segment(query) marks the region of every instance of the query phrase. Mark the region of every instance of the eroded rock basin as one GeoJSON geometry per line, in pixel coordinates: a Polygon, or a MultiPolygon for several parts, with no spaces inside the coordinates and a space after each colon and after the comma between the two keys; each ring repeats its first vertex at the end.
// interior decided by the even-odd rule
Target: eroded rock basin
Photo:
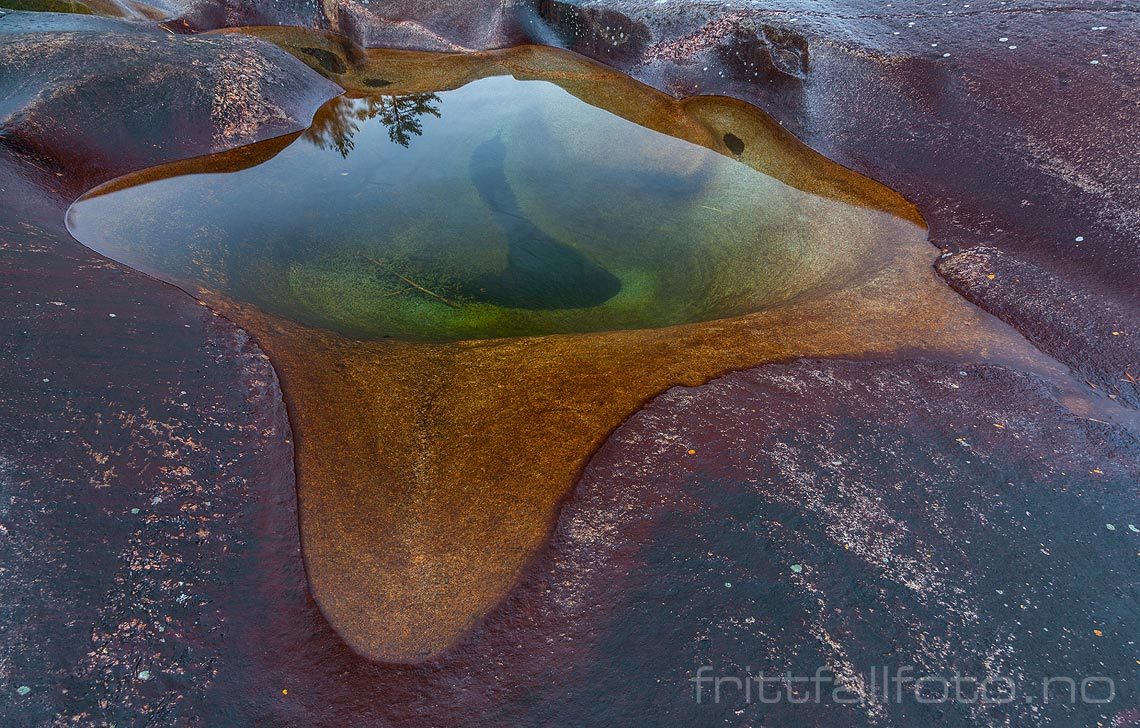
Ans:
{"type": "MultiPolygon", "coordinates": [[[[294,429],[303,546],[311,589],[328,620],[353,648],[372,659],[411,663],[440,655],[501,601],[547,536],[556,511],[593,449],[644,402],[673,385],[698,385],[727,371],[792,357],[926,351],[1042,366],[1036,352],[946,288],[929,269],[934,254],[917,213],[894,192],[815,155],[750,105],[718,98],[674,100],[568,53],[530,48],[483,54],[348,53],[321,36],[276,30],[260,31],[352,90],[323,109],[306,134],[133,174],[97,189],[72,207],[69,226],[81,241],[109,256],[181,287],[253,332],[279,370],[294,429]]],[[[688,450],[688,443],[663,439],[660,448],[688,450]]]]}
{"type": "MultiPolygon", "coordinates": [[[[375,73],[361,87],[383,92],[335,99],[319,111],[310,130],[267,158],[250,160],[246,148],[201,161],[194,175],[177,166],[114,181],[77,202],[69,212],[69,227],[77,239],[107,256],[191,291],[203,288],[300,323],[359,339],[453,340],[659,327],[740,315],[780,304],[801,295],[838,289],[879,268],[893,247],[922,240],[925,231],[895,210],[876,209],[789,184],[787,172],[760,171],[741,160],[766,156],[784,140],[758,139],[750,119],[724,119],[724,133],[680,109],[668,117],[630,120],[600,106],[616,95],[627,105],[663,103],[655,94],[612,73],[562,78],[538,52],[521,69],[512,55],[491,57],[467,70],[487,78],[401,79],[405,69],[385,67],[385,56],[374,54],[375,73]],[[765,147],[752,154],[744,140],[765,147]]],[[[807,168],[792,174],[830,179],[833,165],[809,156],[781,162],[807,168]]],[[[713,101],[707,112],[724,114],[713,101]]]]}

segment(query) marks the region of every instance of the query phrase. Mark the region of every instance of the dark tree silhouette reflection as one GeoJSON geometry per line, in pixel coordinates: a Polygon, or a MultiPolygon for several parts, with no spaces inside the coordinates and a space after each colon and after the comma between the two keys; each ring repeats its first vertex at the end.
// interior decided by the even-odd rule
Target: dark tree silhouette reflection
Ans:
{"type": "Polygon", "coordinates": [[[360,124],[375,119],[386,127],[390,141],[407,148],[413,137],[423,134],[421,117],[428,114],[440,119],[441,114],[436,102],[441,101],[434,92],[404,95],[382,95],[359,98],[338,97],[321,108],[316,114],[310,127],[303,133],[303,138],[321,148],[335,150],[345,157],[355,148],[353,138],[360,128],[360,124]]]}

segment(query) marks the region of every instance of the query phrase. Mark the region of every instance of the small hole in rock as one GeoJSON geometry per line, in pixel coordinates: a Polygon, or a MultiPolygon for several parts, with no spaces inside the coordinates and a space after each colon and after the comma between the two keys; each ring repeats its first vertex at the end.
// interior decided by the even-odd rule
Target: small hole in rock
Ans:
{"type": "Polygon", "coordinates": [[[744,150],[744,142],[738,137],[731,133],[726,133],[723,138],[723,140],[726,146],[734,155],[738,156],[742,154],[744,150]]]}

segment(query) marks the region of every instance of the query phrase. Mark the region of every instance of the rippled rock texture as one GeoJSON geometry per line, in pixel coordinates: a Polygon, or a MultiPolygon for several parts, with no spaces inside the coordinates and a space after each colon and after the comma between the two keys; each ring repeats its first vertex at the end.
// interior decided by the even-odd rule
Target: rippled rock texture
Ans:
{"type": "MultiPolygon", "coordinates": [[[[653,2],[440,4],[165,3],[120,9],[125,20],[0,16],[0,290],[5,368],[0,375],[1,602],[0,722],[7,724],[544,725],[1131,725],[1137,722],[1137,435],[1122,404],[1135,406],[1136,223],[1136,11],[1112,4],[960,7],[922,2],[713,6],[653,2]],[[991,245],[944,258],[938,271],[970,300],[1006,321],[1079,377],[1028,351],[994,367],[986,343],[1016,338],[979,310],[967,324],[951,292],[925,311],[930,323],[976,345],[936,351],[939,362],[887,358],[771,364],[661,395],[602,438],[513,590],[446,650],[417,666],[363,660],[324,620],[309,593],[300,559],[289,430],[273,367],[240,330],[178,292],[89,253],[66,235],[62,214],[75,196],[120,173],[252,143],[283,145],[338,88],[271,44],[239,35],[177,36],[143,20],[151,16],[176,33],[252,24],[296,24],[343,33],[358,44],[456,51],[536,42],[573,47],[676,96],[718,92],[758,104],[814,148],[905,193],[929,222],[933,243],[951,250],[991,245]],[[907,665],[920,674],[1006,675],[1032,694],[1045,676],[1112,677],[1112,703],[902,704],[871,698],[870,669],[907,665]],[[813,672],[824,663],[863,704],[696,702],[694,677],[703,664],[720,674],[813,672]]],[[[774,345],[765,359],[841,352],[774,345]]],[[[328,48],[351,71],[352,44],[336,39],[328,48]]],[[[336,81],[339,66],[325,55],[323,72],[336,81]]]]}

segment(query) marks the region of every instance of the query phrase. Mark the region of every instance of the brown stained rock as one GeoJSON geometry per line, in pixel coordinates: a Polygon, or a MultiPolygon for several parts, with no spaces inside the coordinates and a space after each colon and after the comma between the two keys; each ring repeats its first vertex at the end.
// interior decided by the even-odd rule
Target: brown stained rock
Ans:
{"type": "Polygon", "coordinates": [[[529,556],[543,544],[551,518],[590,452],[647,398],[677,382],[696,384],[725,371],[798,355],[866,355],[913,348],[1030,355],[937,285],[922,258],[845,291],[773,312],[720,322],[655,331],[446,345],[376,344],[349,341],[214,300],[210,303],[253,333],[279,369],[298,441],[297,464],[303,542],[310,584],[322,610],[343,638],[362,654],[381,661],[415,662],[441,653],[507,594],[529,556]]]}

